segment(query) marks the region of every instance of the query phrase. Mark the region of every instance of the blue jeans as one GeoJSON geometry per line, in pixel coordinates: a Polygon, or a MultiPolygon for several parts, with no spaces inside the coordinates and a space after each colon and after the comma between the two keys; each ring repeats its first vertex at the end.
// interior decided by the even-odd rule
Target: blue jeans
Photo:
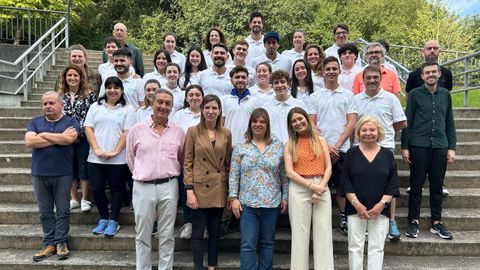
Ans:
{"type": "Polygon", "coordinates": [[[32,176],[32,182],[36,198],[39,208],[43,234],[43,246],[54,245],[56,243],[63,243],[67,242],[70,223],[70,207],[69,203],[70,199],[70,190],[72,183],[72,175],[67,176],[56,176],[54,177],[32,176]],[[54,213],[54,207],[56,210],[54,213]]]}
{"type": "Polygon", "coordinates": [[[261,270],[266,269],[272,269],[275,240],[275,232],[277,219],[280,213],[280,208],[253,208],[242,205],[243,211],[240,218],[241,248],[240,253],[240,269],[244,270],[257,269],[261,270]],[[259,247],[258,268],[256,259],[257,247],[257,242],[259,242],[259,247]]]}

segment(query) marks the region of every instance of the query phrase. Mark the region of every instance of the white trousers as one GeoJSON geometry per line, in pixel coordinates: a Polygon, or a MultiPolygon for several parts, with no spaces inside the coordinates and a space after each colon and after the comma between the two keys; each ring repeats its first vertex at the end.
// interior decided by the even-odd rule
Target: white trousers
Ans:
{"type": "Polygon", "coordinates": [[[158,221],[158,249],[159,255],[158,270],[173,269],[174,245],[174,226],[176,217],[178,196],[178,182],[175,177],[168,182],[161,184],[146,184],[138,181],[134,181],[132,200],[134,209],[136,236],[136,270],[152,270],[151,256],[152,252],[152,233],[154,221],[158,221]]]}
{"type": "Polygon", "coordinates": [[[385,215],[379,215],[376,219],[370,220],[361,219],[357,214],[348,216],[348,240],[349,262],[349,270],[363,270],[363,261],[365,238],[365,234],[368,228],[368,270],[381,270],[383,265],[384,249],[385,239],[388,232],[389,220],[385,215]]]}
{"type": "MultiPolygon", "coordinates": [[[[307,188],[290,180],[289,189],[289,216],[292,233],[291,258],[291,270],[309,270],[309,256],[310,228],[313,227],[313,244],[314,270],[330,270],[334,269],[332,234],[332,214],[331,195],[327,186],[327,191],[321,196],[319,202],[312,204],[311,201],[312,192],[307,188]]],[[[315,183],[320,183],[321,177],[309,178],[315,183]]]]}

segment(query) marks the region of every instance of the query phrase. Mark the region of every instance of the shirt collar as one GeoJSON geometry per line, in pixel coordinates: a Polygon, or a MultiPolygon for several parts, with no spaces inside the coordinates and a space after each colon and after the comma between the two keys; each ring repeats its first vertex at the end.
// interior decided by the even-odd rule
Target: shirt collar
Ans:
{"type": "MultiPolygon", "coordinates": [[[[155,128],[155,124],[153,120],[153,115],[151,115],[145,123],[151,128],[153,128],[151,129],[155,128]]],[[[170,126],[170,122],[168,120],[168,118],[166,123],[165,128],[169,128],[170,126]]]]}
{"type": "Polygon", "coordinates": [[[379,91],[374,97],[371,97],[367,95],[365,90],[360,93],[361,96],[359,97],[363,100],[364,99],[377,99],[384,98],[384,91],[381,87],[379,91]]]}
{"type": "Polygon", "coordinates": [[[239,101],[246,97],[250,95],[250,91],[247,89],[244,90],[240,96],[236,88],[233,88],[231,91],[231,95],[238,97],[239,104],[241,102],[239,101]]]}

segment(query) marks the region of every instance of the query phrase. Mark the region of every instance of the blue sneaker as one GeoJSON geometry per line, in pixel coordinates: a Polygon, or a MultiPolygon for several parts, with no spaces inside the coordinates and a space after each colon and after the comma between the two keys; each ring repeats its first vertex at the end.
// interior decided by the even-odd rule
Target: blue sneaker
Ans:
{"type": "Polygon", "coordinates": [[[401,234],[397,226],[397,224],[395,220],[390,220],[389,223],[389,229],[388,238],[391,240],[400,240],[401,238],[401,234]]]}
{"type": "Polygon", "coordinates": [[[96,235],[103,234],[108,225],[108,220],[104,219],[100,219],[97,226],[93,229],[93,234],[96,235]]]}
{"type": "Polygon", "coordinates": [[[108,226],[106,228],[104,232],[104,236],[107,237],[112,237],[117,233],[120,228],[120,227],[117,221],[111,220],[108,221],[108,226]]]}

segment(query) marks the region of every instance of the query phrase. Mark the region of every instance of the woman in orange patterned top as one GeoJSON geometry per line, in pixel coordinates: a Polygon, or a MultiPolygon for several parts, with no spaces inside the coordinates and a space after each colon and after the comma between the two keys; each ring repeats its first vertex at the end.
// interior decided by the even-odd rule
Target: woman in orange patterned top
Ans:
{"type": "Polygon", "coordinates": [[[297,107],[291,109],[287,117],[289,138],[285,148],[284,160],[287,175],[290,180],[289,191],[289,216],[292,234],[291,257],[291,269],[302,270],[309,269],[309,256],[310,228],[313,223],[313,243],[314,269],[334,269],[333,256],[331,209],[331,197],[328,187],[328,182],[332,172],[328,146],[324,138],[320,137],[309,119],[308,115],[304,109],[297,107]]]}

